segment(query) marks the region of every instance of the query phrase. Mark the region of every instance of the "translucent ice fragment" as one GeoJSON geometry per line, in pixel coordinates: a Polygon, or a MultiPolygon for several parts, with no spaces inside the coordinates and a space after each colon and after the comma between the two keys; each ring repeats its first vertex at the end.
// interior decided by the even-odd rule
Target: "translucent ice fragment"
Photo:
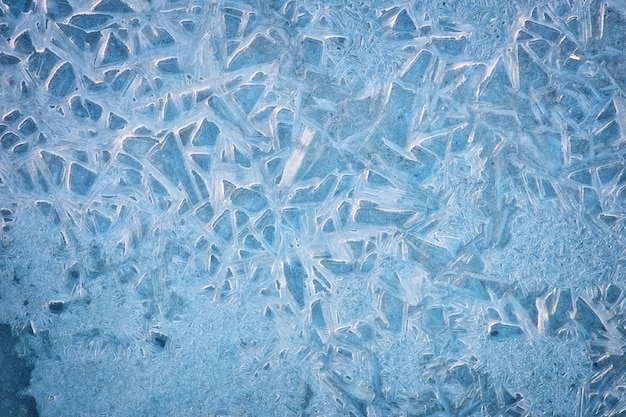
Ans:
{"type": "Polygon", "coordinates": [[[70,40],[81,50],[85,50],[88,44],[92,49],[98,44],[102,36],[100,32],[98,31],[87,32],[83,30],[70,25],[65,24],[61,23],[57,23],[57,25],[70,40]]]}
{"type": "Polygon", "coordinates": [[[56,65],[59,62],[60,58],[46,47],[43,52],[39,52],[33,53],[30,57],[28,61],[28,71],[34,75],[42,81],[48,78],[52,70],[56,65]]]}
{"type": "Polygon", "coordinates": [[[257,213],[259,212],[268,206],[268,202],[266,198],[260,193],[254,190],[246,188],[236,188],[232,193],[230,197],[232,204],[242,208],[253,213],[257,213]]]}
{"type": "Polygon", "coordinates": [[[250,234],[249,236],[248,234],[244,240],[244,245],[248,248],[253,250],[257,250],[262,248],[262,245],[256,237],[250,234]]]}
{"type": "Polygon", "coordinates": [[[202,121],[192,140],[192,144],[196,146],[211,146],[215,145],[218,136],[220,132],[220,130],[216,124],[210,121],[205,118],[202,121]]]}
{"type": "Polygon", "coordinates": [[[46,0],[46,10],[47,16],[53,19],[61,19],[71,15],[73,13],[73,9],[68,0],[46,0]]]}
{"type": "Polygon", "coordinates": [[[91,190],[97,178],[97,174],[90,170],[77,163],[72,163],[70,167],[69,182],[69,188],[71,191],[84,196],[88,194],[91,190]]]}
{"type": "Polygon", "coordinates": [[[540,36],[545,39],[548,40],[554,44],[557,41],[561,34],[559,31],[546,25],[529,20],[527,20],[524,24],[525,29],[540,36]]]}
{"type": "Polygon", "coordinates": [[[33,119],[32,117],[28,117],[22,121],[19,125],[18,127],[18,131],[22,134],[26,136],[33,134],[37,129],[38,127],[36,123],[33,119]]]}
{"type": "Polygon", "coordinates": [[[128,155],[123,153],[119,153],[116,157],[117,161],[125,165],[140,171],[144,168],[143,167],[140,162],[128,155]]]}
{"type": "Polygon", "coordinates": [[[175,43],[174,39],[168,31],[162,28],[158,27],[155,28],[147,24],[142,31],[143,35],[156,47],[163,47],[171,45],[175,43]]]}
{"type": "Polygon", "coordinates": [[[532,88],[537,89],[546,85],[549,80],[548,76],[541,66],[526,51],[522,46],[518,46],[519,77],[520,89],[525,92],[532,88]]]}
{"type": "Polygon", "coordinates": [[[602,185],[608,184],[610,182],[617,176],[617,174],[621,172],[624,167],[621,163],[613,163],[615,164],[604,165],[598,168],[598,176],[602,185]]]}
{"type": "Polygon", "coordinates": [[[104,82],[96,82],[91,79],[85,75],[83,75],[82,79],[87,89],[91,91],[102,91],[107,88],[104,82]]]}
{"type": "Polygon", "coordinates": [[[47,90],[48,88],[49,93],[56,97],[64,97],[71,93],[75,89],[76,85],[75,75],[73,67],[68,61],[59,66],[56,70],[48,83],[47,90]]]}
{"type": "Polygon", "coordinates": [[[208,172],[209,172],[211,165],[211,159],[210,155],[202,154],[191,154],[192,159],[203,171],[208,172]]]}
{"type": "Polygon", "coordinates": [[[588,210],[592,211],[597,212],[601,211],[600,201],[597,192],[593,188],[589,187],[583,187],[582,192],[582,198],[583,206],[588,210]]]}
{"type": "Polygon", "coordinates": [[[307,275],[305,270],[300,260],[295,257],[288,262],[283,262],[283,269],[287,288],[300,308],[304,308],[304,294],[305,282],[307,275]]]}
{"type": "Polygon", "coordinates": [[[247,115],[251,112],[263,92],[265,87],[261,85],[242,85],[233,95],[235,99],[239,104],[242,109],[247,115]]]}
{"type": "Polygon", "coordinates": [[[182,20],[180,23],[181,25],[187,32],[192,33],[194,32],[195,28],[195,22],[194,22],[190,20],[182,20]]]}
{"type": "Polygon", "coordinates": [[[212,206],[209,202],[206,202],[206,203],[199,207],[195,212],[196,216],[205,223],[207,223],[213,218],[214,214],[214,210],[212,206]]]}
{"type": "Polygon", "coordinates": [[[596,133],[595,137],[595,141],[600,147],[604,147],[609,146],[613,144],[622,137],[621,132],[620,126],[614,119],[606,124],[596,133]]]}
{"type": "Polygon", "coordinates": [[[166,58],[161,60],[157,62],[157,69],[165,74],[176,74],[182,72],[179,63],[178,58],[174,57],[169,57],[171,58],[166,58]]]}
{"type": "Polygon", "coordinates": [[[291,202],[295,204],[310,203],[318,203],[323,201],[327,198],[335,186],[337,178],[335,175],[329,175],[318,185],[297,190],[293,197],[291,198],[291,202]]]}
{"type": "Polygon", "coordinates": [[[432,307],[426,310],[422,323],[423,327],[428,331],[432,332],[436,332],[441,330],[445,328],[446,323],[445,322],[444,312],[442,307],[436,306],[437,307],[432,307]]]}
{"type": "Polygon", "coordinates": [[[607,287],[605,297],[607,303],[609,304],[613,304],[618,301],[622,291],[617,284],[611,284],[607,287]]]}
{"type": "Polygon", "coordinates": [[[405,9],[403,9],[396,17],[392,27],[396,34],[396,39],[411,39],[417,35],[416,28],[415,24],[405,9]]]}
{"type": "Polygon", "coordinates": [[[282,210],[282,216],[281,216],[283,223],[290,224],[294,230],[302,231],[302,225],[303,211],[296,207],[289,207],[282,210]]]}
{"type": "Polygon", "coordinates": [[[251,162],[250,158],[243,153],[236,147],[234,147],[234,162],[241,166],[245,168],[250,168],[251,166],[251,162]]]}
{"type": "Polygon", "coordinates": [[[135,78],[136,74],[129,69],[125,69],[115,76],[111,85],[114,91],[121,91],[135,78]]]}
{"type": "Polygon", "coordinates": [[[381,127],[382,134],[391,142],[401,148],[406,145],[411,112],[413,107],[414,93],[393,82],[386,108],[385,118],[381,127]]]}
{"type": "Polygon", "coordinates": [[[17,1],[13,0],[2,0],[2,4],[3,3],[8,6],[10,12],[13,17],[18,17],[22,13],[26,13],[32,9],[34,5],[34,2],[26,0],[17,1]]]}
{"type": "Polygon", "coordinates": [[[147,136],[129,136],[124,139],[122,143],[123,149],[131,155],[139,158],[143,158],[154,146],[157,142],[154,138],[147,136]]]}
{"type": "MultiPolygon", "coordinates": [[[[37,201],[36,203],[37,207],[41,212],[45,216],[49,216],[53,211],[54,210],[52,204],[46,201],[37,201]]],[[[7,220],[5,216],[5,221],[7,220]]]]}
{"type": "Polygon", "coordinates": [[[438,51],[444,55],[453,56],[458,56],[462,54],[465,50],[468,44],[467,38],[463,37],[459,38],[451,37],[442,37],[440,38],[434,38],[432,41],[433,45],[438,51]]]}
{"type": "Polygon", "coordinates": [[[84,103],[89,115],[90,119],[94,121],[98,121],[101,117],[103,109],[100,105],[88,99],[84,99],[84,103]]]}
{"type": "Polygon", "coordinates": [[[387,179],[381,175],[371,170],[367,172],[366,180],[367,178],[367,183],[372,186],[379,187],[393,187],[393,184],[387,179]]]}
{"type": "Polygon", "coordinates": [[[585,170],[580,170],[572,173],[569,176],[571,179],[581,184],[586,185],[591,185],[592,183],[592,179],[591,174],[588,169],[583,169],[585,170]]]}
{"type": "Polygon", "coordinates": [[[206,183],[200,174],[194,170],[192,170],[192,174],[194,179],[201,198],[203,200],[207,200],[210,196],[206,183]]]}
{"type": "Polygon", "coordinates": [[[95,210],[91,213],[93,218],[94,224],[98,233],[102,234],[108,232],[110,228],[112,223],[111,219],[98,211],[95,210]]]}
{"type": "Polygon", "coordinates": [[[361,272],[366,273],[370,272],[376,265],[376,260],[379,256],[374,253],[371,253],[373,254],[367,256],[363,262],[361,266],[361,272]]]}
{"type": "Polygon", "coordinates": [[[415,239],[409,247],[409,255],[411,259],[418,262],[431,274],[436,276],[453,261],[452,257],[449,250],[443,247],[432,244],[421,240],[415,239]]]}
{"type": "Polygon", "coordinates": [[[235,212],[235,224],[237,228],[244,226],[249,220],[249,217],[245,212],[238,210],[236,211],[235,212]]]}
{"type": "Polygon", "coordinates": [[[70,99],[70,107],[74,115],[79,118],[87,118],[88,116],[88,112],[83,103],[80,97],[81,96],[75,96],[70,99]]]}
{"type": "Polygon", "coordinates": [[[314,130],[308,127],[304,131],[300,139],[300,145],[294,149],[284,168],[281,180],[279,185],[284,186],[291,183],[300,167],[304,158],[306,149],[309,145],[315,134],[314,130]]]}
{"type": "Polygon", "coordinates": [[[129,5],[121,0],[101,0],[95,7],[94,5],[93,11],[99,12],[116,13],[131,13],[133,10],[129,5]]]}
{"type": "Polygon", "coordinates": [[[277,58],[281,51],[280,45],[276,41],[272,41],[264,36],[256,36],[246,48],[237,53],[230,63],[229,68],[232,71],[238,70],[249,66],[262,64],[272,61],[277,58]]]}
{"type": "Polygon", "coordinates": [[[427,78],[428,73],[427,73],[432,57],[432,53],[424,50],[425,51],[420,52],[412,63],[402,77],[403,81],[413,84],[418,84],[424,82],[427,78]]]}
{"type": "Polygon", "coordinates": [[[384,292],[380,302],[380,309],[384,316],[389,328],[392,332],[397,333],[401,331],[403,327],[404,317],[404,303],[399,299],[388,292],[384,292]]]}
{"type": "Polygon", "coordinates": [[[63,178],[65,167],[65,160],[61,157],[44,150],[42,150],[40,154],[50,173],[51,178],[53,185],[60,185],[63,180],[63,178]]]}
{"type": "Polygon", "coordinates": [[[237,36],[241,22],[241,18],[243,14],[241,11],[233,8],[224,8],[224,36],[227,38],[232,38],[237,36]]]}
{"type": "MultiPolygon", "coordinates": [[[[16,155],[22,154],[27,152],[28,151],[30,147],[29,143],[25,142],[22,142],[14,147],[12,152],[16,155]]],[[[42,185],[43,191],[47,191],[46,185],[42,185]]]]}
{"type": "Polygon", "coordinates": [[[89,30],[100,29],[114,17],[108,14],[94,13],[75,14],[70,20],[70,24],[85,30],[89,30]]]}
{"type": "MultiPolygon", "coordinates": [[[[180,142],[183,146],[187,146],[188,145],[191,138],[191,135],[195,128],[196,124],[197,123],[192,123],[179,129],[177,133],[180,140],[180,142]]],[[[172,94],[168,94],[168,99],[170,99],[172,94]]]]}
{"type": "Polygon", "coordinates": [[[129,57],[129,50],[127,46],[115,35],[111,33],[106,43],[106,45],[103,51],[102,60],[102,65],[107,65],[121,63],[126,61],[129,57]]]}
{"type": "Polygon", "coordinates": [[[157,195],[164,196],[168,196],[170,195],[166,187],[159,181],[151,175],[149,175],[148,178],[149,186],[153,193],[157,195]]]}
{"type": "Polygon", "coordinates": [[[354,218],[355,222],[382,226],[395,225],[400,227],[408,220],[412,217],[412,213],[405,211],[395,211],[385,210],[374,207],[362,207],[357,210],[354,218]]]}
{"type": "Polygon", "coordinates": [[[538,57],[542,59],[546,56],[550,49],[550,44],[547,42],[543,40],[536,40],[529,42],[529,44],[528,44],[530,48],[538,57]]]}
{"type": "Polygon", "coordinates": [[[0,138],[0,143],[3,149],[9,149],[11,148],[20,141],[20,137],[14,133],[12,132],[8,132],[1,136],[0,138]]]}
{"type": "Polygon", "coordinates": [[[571,313],[573,309],[572,301],[571,290],[560,290],[562,291],[555,290],[553,296],[547,301],[550,301],[549,312],[550,313],[546,328],[554,334],[567,323],[571,320],[571,313]]]}
{"type": "Polygon", "coordinates": [[[322,300],[315,300],[311,305],[311,321],[313,326],[322,329],[326,327],[321,301],[322,300]]]}
{"type": "Polygon", "coordinates": [[[604,108],[598,115],[595,120],[602,121],[607,121],[611,120],[617,116],[617,111],[616,109],[614,100],[610,100],[609,102],[604,108]]]}
{"type": "Polygon", "coordinates": [[[110,112],[108,117],[107,124],[108,127],[113,130],[120,130],[124,128],[128,123],[124,118],[112,112],[110,112]]]}
{"type": "Polygon", "coordinates": [[[226,241],[230,241],[233,236],[233,231],[231,215],[229,210],[225,210],[217,219],[213,225],[213,228],[216,234],[226,241]]]}
{"type": "Polygon", "coordinates": [[[16,171],[17,175],[17,182],[22,189],[29,191],[33,191],[35,186],[32,178],[31,173],[26,164],[22,164],[16,171]]]}
{"type": "Polygon", "coordinates": [[[8,113],[3,117],[3,121],[8,122],[14,122],[18,120],[21,116],[22,115],[19,109],[14,109],[8,113]]]}
{"type": "Polygon", "coordinates": [[[323,50],[323,43],[316,39],[307,37],[303,42],[302,46],[303,54],[304,61],[308,64],[315,66],[320,66],[321,62],[323,50]]]}
{"type": "Polygon", "coordinates": [[[172,98],[171,94],[168,94],[165,103],[163,107],[163,112],[162,116],[164,121],[169,122],[173,120],[180,114],[180,110],[172,98]]]}
{"type": "Polygon", "coordinates": [[[235,123],[237,123],[239,119],[237,112],[230,104],[230,103],[219,95],[214,94],[209,97],[208,102],[209,106],[213,109],[218,116],[223,119],[235,123]]]}
{"type": "Polygon", "coordinates": [[[166,136],[162,143],[149,155],[148,159],[170,182],[176,186],[181,184],[187,193],[192,204],[196,204],[198,201],[191,179],[187,171],[182,153],[179,149],[174,134],[170,132],[166,136]]]}
{"type": "Polygon", "coordinates": [[[17,65],[21,60],[17,57],[4,53],[0,53],[0,66],[6,66],[17,65]]]}

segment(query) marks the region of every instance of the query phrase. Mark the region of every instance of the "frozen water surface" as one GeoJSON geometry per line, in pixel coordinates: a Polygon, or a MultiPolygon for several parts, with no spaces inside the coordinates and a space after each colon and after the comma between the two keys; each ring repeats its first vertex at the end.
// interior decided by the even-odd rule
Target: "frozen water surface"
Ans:
{"type": "Polygon", "coordinates": [[[121,0],[1,0],[0,17],[0,415],[13,416],[617,416],[626,414],[626,5],[620,0],[452,0],[448,1],[252,0],[167,1],[121,0]]]}

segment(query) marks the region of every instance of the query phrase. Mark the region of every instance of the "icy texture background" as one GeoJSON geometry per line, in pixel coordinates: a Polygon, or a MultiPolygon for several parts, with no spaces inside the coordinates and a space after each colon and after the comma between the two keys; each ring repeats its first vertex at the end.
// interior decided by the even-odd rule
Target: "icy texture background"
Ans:
{"type": "Polygon", "coordinates": [[[15,415],[74,416],[401,416],[617,416],[626,414],[626,257],[626,100],[626,4],[620,0],[563,0],[540,2],[521,0],[354,1],[346,0],[153,1],[3,0],[0,6],[0,314],[3,366],[1,411],[15,415]]]}

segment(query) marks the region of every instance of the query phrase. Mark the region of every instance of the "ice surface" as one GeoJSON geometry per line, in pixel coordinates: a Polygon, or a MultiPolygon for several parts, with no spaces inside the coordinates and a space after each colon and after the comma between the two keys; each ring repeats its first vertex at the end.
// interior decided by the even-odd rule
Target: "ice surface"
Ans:
{"type": "Polygon", "coordinates": [[[0,375],[0,415],[169,416],[401,416],[616,416],[626,414],[626,283],[626,116],[626,8],[620,0],[533,2],[528,0],[386,1],[310,0],[237,1],[47,0],[38,2],[1,0],[0,11],[0,363],[9,373],[0,375]]]}

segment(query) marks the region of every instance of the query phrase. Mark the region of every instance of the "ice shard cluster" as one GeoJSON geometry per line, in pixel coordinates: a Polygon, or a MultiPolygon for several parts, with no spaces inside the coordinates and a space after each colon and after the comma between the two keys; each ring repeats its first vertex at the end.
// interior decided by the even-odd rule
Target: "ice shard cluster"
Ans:
{"type": "Polygon", "coordinates": [[[0,365],[0,416],[624,416],[626,412],[626,5],[620,0],[0,0],[0,365]]]}

